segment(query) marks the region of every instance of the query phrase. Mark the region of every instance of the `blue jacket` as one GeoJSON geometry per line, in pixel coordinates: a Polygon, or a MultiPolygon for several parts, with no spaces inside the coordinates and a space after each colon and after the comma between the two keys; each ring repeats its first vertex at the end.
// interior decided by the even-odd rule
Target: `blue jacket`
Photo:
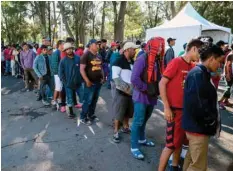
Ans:
{"type": "Polygon", "coordinates": [[[184,92],[184,101],[182,121],[182,126],[185,131],[202,134],[209,135],[214,135],[216,132],[218,121],[217,97],[216,87],[211,83],[211,74],[204,65],[198,65],[189,72],[185,83],[184,92]]]}
{"type": "Polygon", "coordinates": [[[65,86],[65,87],[70,88],[75,90],[76,89],[81,85],[82,81],[82,79],[80,71],[80,57],[76,55],[75,54],[73,58],[66,57],[60,61],[59,69],[58,74],[61,80],[65,86]]]}
{"type": "MultiPolygon", "coordinates": [[[[47,74],[47,70],[45,58],[43,54],[39,54],[41,55],[38,55],[35,59],[33,63],[33,68],[35,72],[38,77],[41,77],[47,74]]],[[[51,63],[51,58],[52,57],[48,56],[49,62],[49,66],[51,63]]],[[[51,68],[50,69],[51,71],[51,68]]]]}
{"type": "Polygon", "coordinates": [[[51,57],[51,75],[58,75],[58,71],[60,60],[60,51],[57,49],[58,50],[54,51],[51,57]]]}

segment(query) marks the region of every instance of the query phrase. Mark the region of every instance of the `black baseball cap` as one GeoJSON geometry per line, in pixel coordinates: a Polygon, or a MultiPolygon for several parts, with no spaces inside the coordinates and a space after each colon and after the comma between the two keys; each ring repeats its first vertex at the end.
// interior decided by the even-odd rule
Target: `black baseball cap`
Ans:
{"type": "Polygon", "coordinates": [[[48,49],[48,46],[44,45],[41,45],[41,49],[48,49]]]}
{"type": "Polygon", "coordinates": [[[227,43],[222,40],[219,41],[215,44],[220,47],[224,45],[229,44],[227,43]]]}
{"type": "Polygon", "coordinates": [[[171,43],[169,42],[177,39],[169,37],[167,40],[168,43],[171,43]]]}

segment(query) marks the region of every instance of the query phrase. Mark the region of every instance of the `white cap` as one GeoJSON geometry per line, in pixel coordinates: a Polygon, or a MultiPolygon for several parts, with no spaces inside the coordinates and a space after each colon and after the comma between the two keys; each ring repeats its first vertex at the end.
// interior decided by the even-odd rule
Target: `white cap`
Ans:
{"type": "Polygon", "coordinates": [[[140,47],[140,45],[137,45],[132,42],[126,42],[124,46],[123,45],[123,49],[124,51],[130,48],[136,49],[140,47]]]}
{"type": "Polygon", "coordinates": [[[64,51],[70,48],[74,48],[74,46],[70,43],[68,42],[64,44],[64,46],[63,51],[64,51]]]}

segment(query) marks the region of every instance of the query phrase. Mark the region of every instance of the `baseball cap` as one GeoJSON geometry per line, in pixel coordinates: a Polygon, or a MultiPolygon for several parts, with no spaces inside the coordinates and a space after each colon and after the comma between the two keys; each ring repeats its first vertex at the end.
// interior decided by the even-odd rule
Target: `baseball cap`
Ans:
{"type": "Polygon", "coordinates": [[[115,42],[112,42],[111,45],[111,47],[116,46],[117,46],[119,45],[115,42]]]}
{"type": "Polygon", "coordinates": [[[88,44],[89,44],[89,46],[94,43],[97,43],[97,40],[95,39],[91,39],[88,44]]]}
{"type": "Polygon", "coordinates": [[[41,45],[41,49],[47,49],[49,48],[45,45],[41,45]]]}
{"type": "Polygon", "coordinates": [[[215,44],[220,47],[220,46],[228,44],[229,43],[227,43],[222,40],[219,41],[215,44]]]}
{"type": "Polygon", "coordinates": [[[140,47],[140,45],[137,45],[132,42],[126,42],[124,46],[123,45],[123,49],[124,51],[130,48],[136,49],[140,47]]]}
{"type": "Polygon", "coordinates": [[[167,40],[168,43],[171,43],[169,42],[177,39],[169,37],[167,40]]]}

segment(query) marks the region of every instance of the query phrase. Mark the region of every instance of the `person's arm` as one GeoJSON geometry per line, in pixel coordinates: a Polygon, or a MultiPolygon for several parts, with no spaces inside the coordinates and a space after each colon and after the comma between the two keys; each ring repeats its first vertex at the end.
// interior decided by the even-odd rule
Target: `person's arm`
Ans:
{"type": "Polygon", "coordinates": [[[159,83],[160,96],[164,104],[164,111],[165,119],[170,122],[174,119],[174,117],[170,107],[171,107],[168,100],[167,95],[167,85],[171,79],[172,80],[174,78],[177,72],[178,67],[179,67],[175,60],[171,62],[170,62],[167,67],[163,74],[163,76],[160,82],[159,83]]]}
{"type": "Polygon", "coordinates": [[[40,78],[42,77],[42,75],[38,69],[38,57],[40,56],[37,56],[35,60],[33,62],[33,68],[37,76],[40,78]]]}
{"type": "Polygon", "coordinates": [[[230,75],[231,77],[231,72],[232,72],[230,68],[232,67],[232,62],[230,61],[226,61],[226,71],[225,69],[226,80],[229,81],[231,80],[230,75]]]}
{"type": "Polygon", "coordinates": [[[117,60],[114,65],[112,67],[112,78],[116,86],[116,88],[128,94],[129,94],[130,90],[130,85],[122,80],[120,77],[120,72],[121,74],[122,68],[117,64],[119,64],[117,60]]]}
{"type": "Polygon", "coordinates": [[[80,72],[83,78],[87,85],[87,87],[90,87],[92,84],[93,86],[93,84],[89,79],[86,74],[86,70],[85,72],[86,65],[84,64],[80,64],[80,72]]]}
{"type": "Polygon", "coordinates": [[[147,85],[146,83],[142,81],[141,76],[144,70],[145,66],[145,58],[143,57],[139,57],[141,58],[137,58],[134,64],[134,65],[131,78],[131,82],[135,88],[142,92],[145,92],[147,89],[147,85]]]}

